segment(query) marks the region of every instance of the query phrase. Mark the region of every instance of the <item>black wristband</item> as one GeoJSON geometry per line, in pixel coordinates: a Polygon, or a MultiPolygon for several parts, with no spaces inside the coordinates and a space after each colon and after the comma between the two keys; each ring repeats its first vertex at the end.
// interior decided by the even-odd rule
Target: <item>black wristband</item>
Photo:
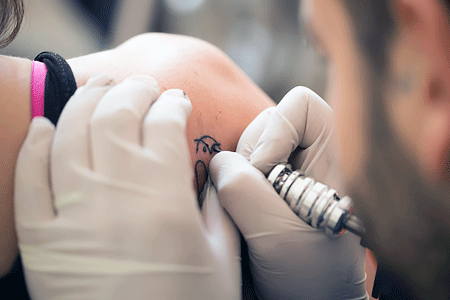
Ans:
{"type": "Polygon", "coordinates": [[[74,75],[67,61],[58,54],[51,52],[43,52],[36,56],[34,60],[42,62],[47,66],[47,73],[45,83],[44,108],[44,116],[50,120],[55,126],[64,107],[70,98],[76,91],[77,87],[74,75]]]}

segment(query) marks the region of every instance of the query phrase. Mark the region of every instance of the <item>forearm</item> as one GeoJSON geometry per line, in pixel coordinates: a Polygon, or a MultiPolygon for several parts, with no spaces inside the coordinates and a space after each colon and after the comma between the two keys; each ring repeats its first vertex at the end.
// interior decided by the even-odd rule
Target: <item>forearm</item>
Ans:
{"type": "Polygon", "coordinates": [[[0,132],[0,139],[2,143],[0,150],[0,242],[0,276],[5,275],[10,269],[18,253],[14,223],[13,196],[14,180],[14,171],[18,153],[26,135],[29,121],[29,116],[27,122],[24,116],[24,112],[16,112],[8,116],[8,109],[1,111],[0,132]],[[14,115],[14,118],[9,117],[14,115]]]}
{"type": "Polygon", "coordinates": [[[1,203],[0,204],[1,208],[0,217],[0,240],[2,241],[0,244],[0,277],[2,277],[8,273],[12,266],[18,254],[17,243],[14,227],[13,211],[12,204],[12,194],[8,191],[4,191],[4,185],[2,181],[1,203]]]}
{"type": "Polygon", "coordinates": [[[0,277],[8,273],[17,256],[18,252],[14,223],[13,197],[14,177],[14,171],[18,153],[26,133],[16,131],[14,126],[6,125],[2,122],[1,126],[0,137],[2,144],[0,151],[0,231],[0,277]]]}
{"type": "Polygon", "coordinates": [[[27,133],[30,120],[30,106],[29,99],[31,62],[24,59],[17,59],[14,64],[11,57],[1,57],[2,67],[0,86],[2,93],[0,96],[0,199],[0,277],[8,273],[14,262],[17,256],[18,252],[14,223],[13,196],[15,166],[19,151],[27,133]]]}

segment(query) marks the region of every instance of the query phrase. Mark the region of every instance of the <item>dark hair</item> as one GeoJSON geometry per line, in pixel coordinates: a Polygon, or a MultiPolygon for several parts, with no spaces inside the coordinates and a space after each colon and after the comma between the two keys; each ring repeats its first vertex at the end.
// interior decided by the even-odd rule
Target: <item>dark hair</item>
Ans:
{"type": "Polygon", "coordinates": [[[359,45],[372,72],[381,75],[385,71],[390,38],[395,28],[395,24],[390,12],[389,5],[390,0],[364,1],[344,0],[345,5],[350,14],[352,20],[354,24],[354,28],[359,45]]]}
{"type": "MultiPolygon", "coordinates": [[[[383,287],[383,293],[392,293],[398,295],[406,291],[416,294],[422,299],[450,299],[450,228],[449,224],[450,206],[448,199],[450,189],[448,185],[432,188],[424,182],[416,160],[406,154],[405,146],[398,138],[394,130],[395,125],[390,123],[388,100],[384,92],[387,83],[392,79],[387,71],[388,63],[388,55],[394,34],[397,29],[391,6],[393,0],[342,0],[352,20],[357,40],[368,70],[363,87],[366,91],[363,101],[367,103],[367,132],[369,137],[367,148],[367,159],[361,170],[361,175],[353,182],[349,183],[348,190],[355,200],[355,207],[365,223],[367,232],[367,242],[375,253],[379,262],[402,279],[406,286],[400,287],[397,282],[390,282],[387,290],[383,287]]],[[[450,0],[439,0],[448,15],[450,0]]],[[[415,299],[419,297],[410,297],[402,296],[395,299],[415,299]]],[[[386,294],[386,298],[393,299],[392,294],[386,294]]]]}
{"type": "Polygon", "coordinates": [[[17,35],[20,29],[24,14],[24,9],[23,0],[1,0],[0,3],[0,48],[7,46],[17,35]]]}

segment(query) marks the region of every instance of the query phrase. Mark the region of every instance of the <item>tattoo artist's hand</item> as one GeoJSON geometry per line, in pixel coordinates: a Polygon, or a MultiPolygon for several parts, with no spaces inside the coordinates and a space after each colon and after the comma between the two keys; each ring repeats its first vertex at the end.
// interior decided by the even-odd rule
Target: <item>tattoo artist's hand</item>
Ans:
{"type": "Polygon", "coordinates": [[[16,171],[15,200],[16,224],[27,283],[32,299],[238,299],[240,295],[240,270],[235,250],[236,242],[226,229],[233,228],[217,201],[208,203],[208,209],[201,214],[192,185],[193,173],[186,137],[186,122],[192,109],[190,101],[181,90],[168,90],[158,98],[159,90],[156,82],[149,76],[132,76],[116,86],[109,77],[103,75],[90,79],[86,86],[80,88],[65,107],[56,128],[45,118],[35,118],[18,159],[16,171]]]}
{"type": "Polygon", "coordinates": [[[335,239],[330,239],[322,232],[311,227],[300,219],[279,196],[265,177],[275,165],[287,162],[289,158],[295,169],[305,170],[306,175],[328,184],[337,184],[333,172],[333,159],[327,154],[326,147],[330,140],[333,111],[318,95],[306,88],[299,87],[290,91],[275,108],[270,108],[260,114],[247,128],[240,139],[236,153],[224,152],[217,154],[210,162],[210,174],[220,200],[244,236],[248,244],[252,272],[257,294],[263,299],[366,299],[365,280],[365,249],[359,245],[360,239],[351,233],[346,233],[335,239]]]}

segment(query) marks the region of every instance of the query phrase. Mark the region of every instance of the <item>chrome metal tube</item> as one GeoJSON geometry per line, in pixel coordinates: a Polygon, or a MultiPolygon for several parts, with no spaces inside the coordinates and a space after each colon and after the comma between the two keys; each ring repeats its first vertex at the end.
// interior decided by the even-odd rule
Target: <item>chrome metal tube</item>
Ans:
{"type": "Polygon", "coordinates": [[[332,189],[325,185],[315,181],[311,178],[307,177],[300,171],[292,171],[291,166],[281,164],[274,167],[270,173],[268,179],[279,194],[289,205],[292,210],[304,221],[313,227],[319,229],[324,230],[329,237],[336,237],[346,230],[362,237],[365,233],[365,229],[362,223],[356,216],[351,214],[353,206],[353,202],[348,196],[340,198],[336,190],[332,189]]]}

